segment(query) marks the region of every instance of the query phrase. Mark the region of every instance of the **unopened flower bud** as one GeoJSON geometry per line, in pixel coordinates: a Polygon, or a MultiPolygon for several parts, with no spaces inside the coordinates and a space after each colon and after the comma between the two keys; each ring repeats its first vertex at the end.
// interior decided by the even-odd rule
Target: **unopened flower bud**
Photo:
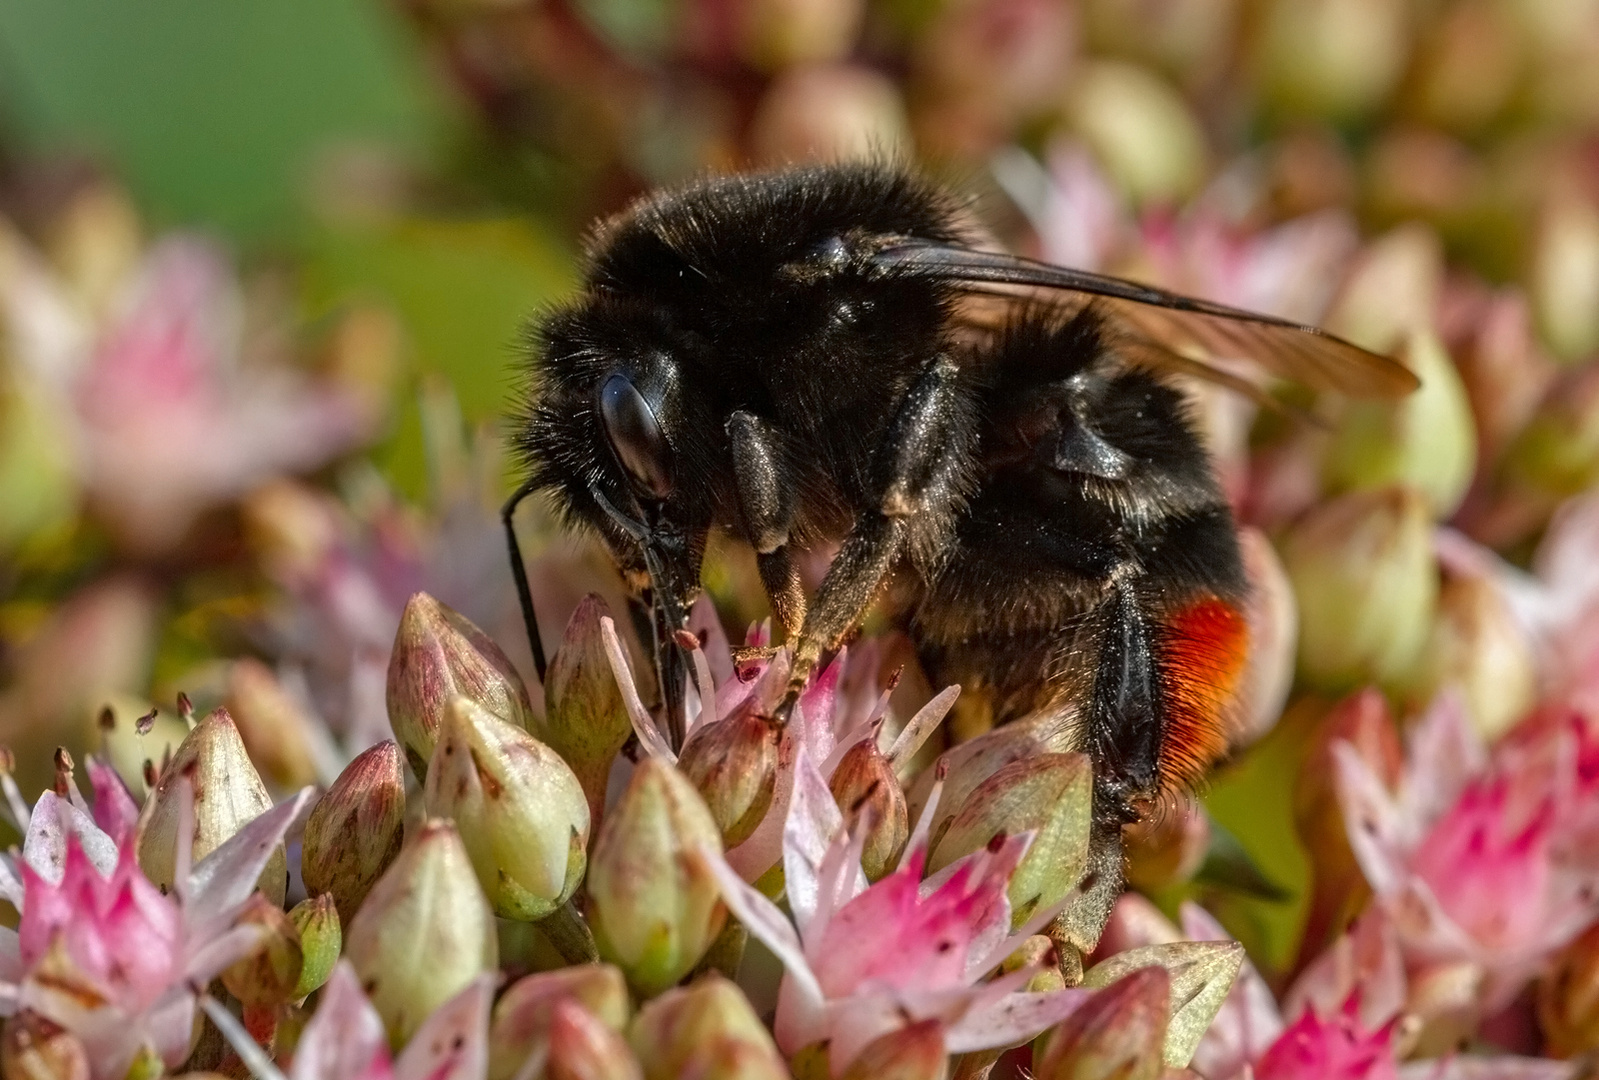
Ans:
{"type": "Polygon", "coordinates": [[[1431,518],[1426,500],[1405,488],[1352,492],[1316,507],[1297,524],[1285,542],[1283,554],[1300,610],[1299,665],[1302,676],[1319,687],[1338,689],[1371,680],[1391,684],[1402,681],[1416,661],[1432,623],[1438,587],[1431,518]]]}
{"type": "Polygon", "coordinates": [[[396,637],[387,677],[387,706],[391,725],[417,778],[424,781],[444,712],[454,697],[466,697],[504,721],[526,729],[533,713],[522,679],[501,649],[473,623],[427,594],[417,592],[407,602],[396,637]]]}
{"type": "Polygon", "coordinates": [[[1169,1009],[1170,979],[1162,967],[1145,967],[1134,971],[1094,995],[1055,1029],[1034,1071],[1039,1080],[1157,1080],[1163,1069],[1163,1044],[1169,1009]]]}
{"type": "Polygon", "coordinates": [[[1266,9],[1258,35],[1256,60],[1267,102],[1279,113],[1341,121],[1359,119],[1382,103],[1403,71],[1409,50],[1405,6],[1385,0],[1277,0],[1266,9]]]}
{"type": "Polygon", "coordinates": [[[1058,904],[1076,887],[1086,868],[1092,804],[1092,768],[1085,754],[1044,754],[1013,763],[995,773],[971,794],[934,848],[928,867],[930,874],[987,845],[996,837],[1034,831],[1034,840],[1011,878],[1008,890],[1015,925],[1022,925],[1037,911],[1058,904]]]}
{"type": "Polygon", "coordinates": [[[674,989],[645,1004],[629,1028],[629,1042],[640,1061],[644,1063],[647,1080],[673,1080],[685,1076],[715,1077],[719,1080],[779,1080],[789,1074],[769,1032],[736,984],[712,973],[686,987],[674,989]]]}
{"type": "Polygon", "coordinates": [[[1024,989],[1032,993],[1046,993],[1065,988],[1065,981],[1059,964],[1058,951],[1053,941],[1047,936],[1040,934],[1027,937],[1018,948],[1002,962],[1001,971],[1007,974],[1029,967],[1037,970],[1024,989]]]}
{"type": "Polygon", "coordinates": [[[1124,831],[1124,844],[1127,854],[1127,882],[1144,892],[1153,892],[1186,882],[1198,871],[1209,850],[1211,835],[1209,819],[1197,805],[1185,804],[1160,814],[1147,816],[1124,831]]]}
{"type": "Polygon", "coordinates": [[[1337,770],[1333,747],[1349,744],[1377,776],[1392,786],[1398,783],[1403,755],[1397,730],[1384,696],[1370,686],[1342,700],[1322,719],[1313,734],[1293,792],[1294,823],[1311,863],[1311,896],[1301,948],[1306,957],[1318,955],[1334,936],[1352,921],[1370,892],[1351,849],[1337,790],[1337,770]]]}
{"type": "Polygon", "coordinates": [[[1506,451],[1502,482],[1513,489],[1530,489],[1550,504],[1559,499],[1584,492],[1599,481],[1599,366],[1589,365],[1564,376],[1553,385],[1547,397],[1506,451]]]}
{"type": "Polygon", "coordinates": [[[609,964],[585,964],[526,976],[510,986],[495,1005],[489,1035],[489,1080],[514,1080],[529,1057],[547,1052],[551,1023],[557,1003],[567,1000],[575,1001],[593,1017],[619,1035],[626,1026],[631,1006],[622,972],[609,964]]]}
{"type": "Polygon", "coordinates": [[[697,791],[681,772],[658,759],[648,758],[638,764],[626,790],[607,818],[594,845],[588,879],[591,924],[601,955],[619,966],[639,993],[650,995],[670,987],[689,972],[719,934],[728,916],[716,880],[690,855],[702,847],[721,849],[720,832],[697,791]]]}
{"type": "MultiPolygon", "coordinates": [[[[173,885],[179,826],[179,781],[184,777],[192,784],[194,833],[191,859],[197,863],[274,804],[250,760],[238,730],[227,711],[219,708],[197,724],[182,742],[161,775],[138,844],[138,862],[148,878],[157,885],[168,889],[173,885]]],[[[281,906],[287,888],[287,857],[280,845],[260,877],[260,887],[270,900],[281,906]]]]}
{"type": "Polygon", "coordinates": [[[589,829],[589,806],[578,780],[560,756],[521,728],[502,720],[474,702],[458,697],[445,709],[423,795],[429,815],[454,819],[480,882],[497,915],[527,921],[544,918],[569,899],[583,878],[589,829]]]}
{"type": "Polygon", "coordinates": [[[612,762],[633,731],[615,674],[607,658],[599,621],[610,613],[600,596],[591,593],[579,604],[568,623],[561,645],[550,661],[544,693],[546,708],[543,723],[529,728],[570,766],[588,796],[591,827],[601,820],[612,762]]]}
{"type": "Polygon", "coordinates": [[[330,494],[295,480],[281,478],[270,481],[254,491],[243,502],[241,508],[245,537],[249,546],[271,576],[280,583],[294,584],[308,580],[316,574],[340,539],[341,506],[330,494]]]}
{"type": "Polygon", "coordinates": [[[829,781],[829,787],[850,828],[864,815],[869,824],[861,857],[862,867],[869,881],[877,881],[896,867],[909,834],[908,812],[904,795],[892,764],[878,747],[875,732],[846,751],[829,781]]]}
{"type": "Polygon", "coordinates": [[[1444,270],[1443,247],[1434,233],[1422,224],[1406,224],[1391,231],[1369,245],[1359,257],[1325,322],[1328,329],[1367,349],[1386,354],[1400,347],[1411,333],[1432,327],[1444,270]]]}
{"type": "Polygon", "coordinates": [[[296,789],[315,782],[317,775],[311,747],[313,721],[302,704],[284,688],[270,668],[252,657],[233,661],[229,669],[226,705],[234,719],[249,754],[267,776],[281,787],[296,789]]]}
{"type": "Polygon", "coordinates": [[[1097,61],[1086,68],[1071,92],[1071,124],[1122,189],[1136,202],[1167,202],[1191,194],[1204,177],[1206,150],[1204,135],[1182,96],[1168,83],[1138,65],[1114,61],[1097,61]]]}
{"type": "Polygon", "coordinates": [[[299,933],[303,960],[301,974],[292,996],[294,1000],[302,999],[321,987],[328,979],[339,958],[342,947],[342,925],[333,897],[325,893],[301,902],[288,912],[288,917],[299,933]]]}
{"type": "Polygon", "coordinates": [[[238,925],[258,928],[259,942],[257,949],[225,970],[220,977],[224,985],[245,1007],[268,1007],[283,1004],[302,996],[296,992],[304,969],[304,959],[298,927],[280,908],[257,893],[252,896],[237,919],[238,925]]]}
{"type": "Polygon", "coordinates": [[[947,1074],[948,1059],[944,1048],[943,1025],[939,1020],[925,1020],[894,1029],[868,1043],[845,1069],[841,1080],[942,1080],[947,1074]]]}
{"type": "Polygon", "coordinates": [[[1298,611],[1291,582],[1276,550],[1262,532],[1249,526],[1239,529],[1239,543],[1250,588],[1243,607],[1249,633],[1248,661],[1238,687],[1238,717],[1231,742],[1236,749],[1251,746],[1275,727],[1286,703],[1293,681],[1298,633],[1298,611]]]}
{"type": "Polygon", "coordinates": [[[480,887],[460,837],[451,823],[431,819],[421,826],[371,892],[345,933],[346,957],[354,967],[376,1011],[382,1017],[392,1046],[401,1047],[433,1011],[458,993],[480,973],[497,969],[497,937],[492,912],[480,887]]]}
{"type": "Polygon", "coordinates": [[[758,154],[766,161],[857,160],[892,151],[908,142],[908,124],[898,88],[887,76],[866,67],[852,64],[819,64],[790,69],[771,83],[756,112],[751,135],[758,154]]]}
{"type": "Polygon", "coordinates": [[[643,1071],[622,1037],[572,999],[563,999],[554,1005],[549,1027],[548,1054],[543,1075],[549,1080],[643,1080],[643,1071]]]}
{"type": "Polygon", "coordinates": [[[750,836],[771,807],[776,786],[781,728],[752,708],[738,708],[730,717],[701,725],[685,745],[677,766],[702,795],[728,849],[737,846],[750,836]]]}
{"type": "Polygon", "coordinates": [[[860,29],[864,5],[861,0],[757,0],[739,7],[739,51],[753,64],[762,70],[774,72],[799,64],[836,60],[848,54],[860,29]]]}
{"type": "Polygon", "coordinates": [[[302,848],[302,873],[308,892],[331,894],[342,923],[347,926],[378,879],[398,855],[402,844],[406,797],[398,744],[391,740],[370,747],[351,762],[318,801],[308,818],[302,848]]]}
{"type": "Polygon", "coordinates": [[[0,1075],[10,1080],[89,1080],[90,1070],[88,1054],[81,1042],[70,1032],[51,1021],[31,1011],[24,1011],[7,1018],[0,1034],[0,1075]]]}
{"type": "Polygon", "coordinates": [[[1599,347],[1599,211],[1587,199],[1568,194],[1554,197],[1542,215],[1532,257],[1530,297],[1543,338],[1557,357],[1568,361],[1583,357],[1599,347]]]}
{"type": "Polygon", "coordinates": [[[1363,402],[1350,406],[1325,463],[1326,476],[1333,489],[1348,490],[1404,485],[1426,496],[1436,518],[1447,518],[1457,509],[1476,470],[1476,428],[1464,386],[1444,346],[1432,330],[1411,331],[1403,357],[1407,367],[1422,381],[1419,389],[1394,403],[1363,402]]]}
{"type": "Polygon", "coordinates": [[[1565,948],[1557,957],[1552,968],[1540,979],[1537,990],[1538,1012],[1542,1030],[1552,1051],[1563,1058],[1599,1049],[1599,926],[1594,926],[1565,948]]]}
{"type": "MultiPolygon", "coordinates": [[[[1064,751],[1067,747],[1055,744],[1039,722],[1023,720],[989,730],[945,752],[938,760],[948,767],[930,835],[935,844],[956,812],[967,804],[973,791],[998,771],[1011,763],[1055,751],[1064,751]]],[[[940,770],[935,767],[924,769],[906,792],[909,818],[916,820],[925,806],[940,770]]]]}
{"type": "Polygon", "coordinates": [[[1411,683],[1411,698],[1425,704],[1445,687],[1454,686],[1461,694],[1475,728],[1486,742],[1504,733],[1532,707],[1537,693],[1537,668],[1532,642],[1497,585],[1483,574],[1448,574],[1439,595],[1437,614],[1411,683]]]}
{"type": "MultiPolygon", "coordinates": [[[[1159,982],[1160,999],[1170,1003],[1170,1013],[1160,1023],[1165,1035],[1157,1041],[1167,1067],[1185,1068],[1225,1001],[1244,961],[1243,947],[1234,941],[1184,941],[1133,948],[1099,963],[1083,975],[1082,986],[1090,988],[1113,987],[1157,965],[1166,977],[1159,982]]],[[[1144,995],[1153,992],[1154,984],[1144,986],[1144,995]]],[[[1127,991],[1136,1000],[1140,996],[1127,991]]]]}

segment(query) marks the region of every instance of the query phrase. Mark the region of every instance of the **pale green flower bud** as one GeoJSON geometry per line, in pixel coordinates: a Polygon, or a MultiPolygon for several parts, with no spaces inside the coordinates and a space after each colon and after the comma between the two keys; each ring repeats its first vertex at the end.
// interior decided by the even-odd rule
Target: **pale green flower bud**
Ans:
{"type": "Polygon", "coordinates": [[[1123,190],[1138,203],[1174,201],[1192,193],[1204,179],[1207,152],[1204,135],[1183,97],[1168,83],[1138,65],[1114,61],[1097,61],[1088,66],[1075,83],[1070,98],[1070,123],[1123,190]]]}
{"type": "Polygon", "coordinates": [[[247,1007],[270,1007],[280,1005],[303,996],[297,992],[304,968],[304,958],[298,926],[279,908],[257,893],[252,896],[238,917],[237,925],[259,927],[260,941],[255,953],[238,961],[222,972],[221,979],[228,991],[247,1007]]]}
{"type": "Polygon", "coordinates": [[[1092,768],[1085,754],[1044,754],[1007,765],[981,784],[965,801],[934,848],[927,870],[933,874],[964,856],[987,846],[996,836],[1036,833],[1025,857],[1013,873],[1007,893],[1012,907],[1013,925],[1021,926],[1038,910],[1054,906],[1076,888],[1086,868],[1092,804],[1092,768]]]}
{"type": "Polygon", "coordinates": [[[692,969],[720,932],[728,916],[716,881],[691,855],[704,846],[721,850],[720,832],[696,789],[677,769],[652,757],[639,763],[626,790],[606,820],[595,843],[589,868],[590,922],[601,955],[621,968],[637,991],[650,996],[672,986],[692,969]]]}
{"type": "Polygon", "coordinates": [[[1426,329],[1411,332],[1402,359],[1422,383],[1418,390],[1394,402],[1363,402],[1350,406],[1324,464],[1328,484],[1336,490],[1366,489],[1406,485],[1427,497],[1435,517],[1448,518],[1460,504],[1476,470],[1476,429],[1463,381],[1436,334],[1426,329]]]}
{"type": "MultiPolygon", "coordinates": [[[[194,823],[192,861],[197,863],[274,804],[248,756],[237,728],[226,710],[218,709],[199,722],[183,741],[162,771],[138,840],[138,860],[146,876],[156,885],[170,889],[174,883],[179,817],[179,779],[186,776],[192,782],[194,823]]],[[[270,900],[281,906],[286,892],[288,867],[281,844],[261,875],[260,887],[270,900]]]]}
{"type": "Polygon", "coordinates": [[[735,984],[716,974],[708,974],[687,987],[673,989],[644,1005],[629,1028],[629,1042],[645,1069],[646,1080],[673,1080],[685,1076],[699,1076],[721,1080],[780,1080],[789,1074],[768,1030],[735,984]]]}
{"type": "Polygon", "coordinates": [[[614,671],[607,659],[599,622],[610,613],[603,599],[591,593],[579,605],[569,621],[561,645],[551,659],[545,687],[546,712],[542,724],[531,724],[530,729],[571,767],[589,799],[591,828],[601,821],[612,762],[633,731],[614,671]]]}
{"type": "Polygon", "coordinates": [[[1533,644],[1497,586],[1483,575],[1447,575],[1439,596],[1436,618],[1415,670],[1409,697],[1423,705],[1446,687],[1455,687],[1461,694],[1475,728],[1486,742],[1504,733],[1531,708],[1537,698],[1537,670],[1533,644]]]}
{"type": "Polygon", "coordinates": [[[1373,680],[1393,686],[1408,676],[1426,640],[1435,610],[1439,578],[1432,540],[1432,520],[1426,500],[1408,489],[1395,487],[1376,491],[1353,492],[1318,506],[1297,523],[1285,541],[1283,554],[1300,610],[1299,666],[1302,676],[1319,687],[1336,691],[1373,680]]]}
{"type": "Polygon", "coordinates": [[[582,788],[566,763],[555,752],[519,727],[505,722],[469,699],[458,697],[445,709],[423,792],[428,814],[455,820],[481,885],[498,915],[528,921],[544,918],[569,899],[584,876],[590,810],[582,788]]]}
{"type": "Polygon", "coordinates": [[[226,703],[252,759],[280,787],[295,789],[317,782],[317,773],[311,746],[313,720],[299,701],[286,690],[269,667],[253,657],[233,661],[229,668],[226,703]]]}
{"type": "Polygon", "coordinates": [[[422,825],[372,891],[347,929],[345,957],[352,963],[376,1011],[382,1017],[392,1046],[401,1047],[431,1013],[480,974],[498,968],[496,927],[492,913],[455,827],[449,822],[430,820],[422,825]]]}
{"type": "Polygon", "coordinates": [[[1165,978],[1145,983],[1142,995],[1126,989],[1127,999],[1152,1004],[1157,984],[1161,1001],[1170,1003],[1170,1016],[1163,1019],[1164,1036],[1156,1045],[1167,1066],[1185,1068],[1226,999],[1243,963],[1244,951],[1240,943],[1228,941],[1183,941],[1129,949],[1101,962],[1084,975],[1082,985],[1089,988],[1109,987],[1111,993],[1148,972],[1160,970],[1165,978]]]}
{"type": "Polygon", "coordinates": [[[829,780],[829,787],[850,828],[864,815],[869,824],[861,857],[863,870],[870,881],[877,881],[895,868],[909,836],[909,821],[905,797],[892,764],[880,750],[874,733],[846,751],[829,780]]]}
{"type": "Polygon", "coordinates": [[[1544,339],[1558,358],[1568,361],[1579,359],[1599,348],[1599,211],[1586,199],[1568,194],[1553,198],[1543,214],[1534,247],[1529,290],[1534,312],[1544,339]]]}
{"type": "Polygon", "coordinates": [[[419,592],[410,598],[402,615],[388,672],[387,703],[390,723],[417,778],[423,781],[444,712],[455,696],[466,697],[504,721],[526,729],[533,713],[522,679],[501,649],[473,623],[427,594],[419,592]]]}
{"type": "Polygon", "coordinates": [[[303,964],[300,977],[292,995],[295,1000],[303,999],[326,982],[338,960],[342,949],[342,926],[333,897],[329,894],[323,894],[301,902],[288,912],[288,916],[300,935],[303,964]]]}
{"type": "Polygon", "coordinates": [[[775,793],[781,728],[750,709],[741,709],[728,718],[700,726],[686,744],[677,766],[700,792],[728,848],[736,847],[751,835],[768,812],[775,793]]]}
{"type": "Polygon", "coordinates": [[[622,1033],[630,1015],[629,995],[621,972],[609,964],[585,964],[526,976],[510,986],[495,1004],[489,1035],[489,1080],[513,1080],[530,1057],[548,1052],[550,1026],[557,1003],[571,999],[613,1032],[622,1033]]]}
{"type": "Polygon", "coordinates": [[[302,848],[302,873],[308,892],[331,894],[342,923],[348,925],[375,883],[398,855],[402,843],[406,801],[404,781],[398,744],[387,740],[364,751],[353,760],[317,802],[308,818],[302,848]]]}
{"type": "Polygon", "coordinates": [[[1407,6],[1390,0],[1276,0],[1266,10],[1258,34],[1256,63],[1266,101],[1278,112],[1292,116],[1308,116],[1335,121],[1355,120],[1379,107],[1403,72],[1409,49],[1407,6]]]}

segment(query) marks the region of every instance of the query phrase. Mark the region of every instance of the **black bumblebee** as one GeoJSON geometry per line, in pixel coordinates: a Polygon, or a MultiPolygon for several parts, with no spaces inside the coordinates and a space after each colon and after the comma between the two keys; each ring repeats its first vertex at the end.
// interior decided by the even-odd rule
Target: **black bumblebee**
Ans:
{"type": "Polygon", "coordinates": [[[1197,373],[1249,388],[1177,350],[1197,345],[1321,388],[1362,395],[1401,395],[1416,385],[1404,367],[1315,329],[977,247],[957,201],[904,169],[853,164],[721,177],[646,198],[595,232],[581,296],[541,320],[531,394],[514,442],[531,475],[504,509],[512,558],[540,676],[545,666],[510,516],[523,496],[549,489],[569,521],[596,529],[649,609],[670,741],[681,742],[684,664],[673,638],[695,593],[710,530],[725,529],[754,548],[761,578],[794,652],[790,705],[820,659],[855,628],[870,604],[882,595],[912,637],[935,684],[956,681],[991,702],[997,722],[1050,710],[1063,715],[1094,762],[1104,850],[1149,800],[1193,780],[1226,749],[1225,711],[1248,652],[1242,565],[1232,517],[1170,371],[1197,373]],[[803,592],[792,553],[828,541],[839,550],[813,598],[803,592]]]}

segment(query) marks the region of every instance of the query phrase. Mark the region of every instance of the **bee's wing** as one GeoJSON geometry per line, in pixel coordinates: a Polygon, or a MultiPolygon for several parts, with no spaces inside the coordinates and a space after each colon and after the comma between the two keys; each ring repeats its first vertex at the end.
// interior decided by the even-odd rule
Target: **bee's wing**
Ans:
{"type": "Polygon", "coordinates": [[[1196,344],[1213,355],[1250,359],[1271,373],[1294,379],[1318,390],[1330,390],[1356,397],[1393,397],[1409,393],[1419,385],[1415,376],[1397,361],[1366,350],[1314,327],[1237,309],[1103,275],[1053,265],[1014,255],[976,250],[946,243],[897,238],[874,255],[873,262],[887,274],[938,278],[959,285],[1003,285],[1065,290],[1105,298],[1099,303],[1149,339],[1173,351],[1196,344]]]}

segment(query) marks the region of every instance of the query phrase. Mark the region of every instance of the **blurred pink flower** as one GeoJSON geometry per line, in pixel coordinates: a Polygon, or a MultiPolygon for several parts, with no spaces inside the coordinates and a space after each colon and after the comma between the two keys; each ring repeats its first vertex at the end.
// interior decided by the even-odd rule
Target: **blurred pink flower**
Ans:
{"type": "Polygon", "coordinates": [[[66,798],[47,791],[30,811],[10,789],[11,810],[26,832],[19,871],[6,864],[0,872],[0,894],[22,912],[17,931],[0,931],[0,1013],[28,1009],[66,1028],[85,1045],[95,1080],[120,1079],[141,1047],[148,1047],[173,1067],[189,1055],[196,1001],[194,992],[256,946],[261,927],[233,925],[276,847],[311,799],[310,788],[256,819],[190,870],[188,845],[179,843],[179,886],[169,898],[147,879],[136,863],[131,798],[108,767],[92,761],[89,767],[96,797],[93,816],[74,788],[66,798]]]}
{"type": "Polygon", "coordinates": [[[1376,1031],[1368,1031],[1362,1025],[1356,1000],[1352,996],[1339,1012],[1325,1019],[1313,1009],[1307,1009],[1254,1064],[1255,1080],[1398,1080],[1392,1041],[1392,1025],[1386,1025],[1376,1031]]]}
{"type": "Polygon", "coordinates": [[[834,1076],[839,1075],[869,1042],[888,1032],[925,1020],[941,1021],[946,1052],[957,1053],[1016,1045],[1057,1023],[1079,1006],[1088,991],[1025,992],[1021,989],[1038,971],[1030,967],[983,982],[1029,935],[1038,932],[1059,909],[1046,909],[1013,934],[1006,888],[1032,837],[1025,835],[997,840],[922,883],[929,829],[938,798],[931,798],[898,869],[869,888],[859,862],[864,828],[850,834],[820,772],[802,747],[795,763],[793,796],[784,829],[783,860],[791,922],[767,897],[747,884],[719,853],[703,849],[698,856],[719,881],[730,909],[785,965],[773,1030],[780,1048],[790,1054],[825,1039],[834,1076]]]}
{"type": "Polygon", "coordinates": [[[369,438],[377,418],[360,398],[335,385],[314,381],[293,368],[242,355],[240,295],[226,257],[204,240],[178,236],[154,244],[121,290],[104,325],[93,325],[81,315],[41,258],[22,259],[22,272],[0,276],[0,307],[19,317],[13,335],[20,362],[59,398],[59,415],[72,426],[59,437],[75,448],[80,481],[87,496],[121,542],[140,555],[159,553],[181,539],[201,511],[236,498],[271,476],[314,469],[369,438]]]}
{"type": "Polygon", "coordinates": [[[1446,694],[1416,723],[1409,740],[1399,794],[1393,796],[1350,746],[1335,747],[1339,792],[1353,852],[1395,932],[1413,980],[1419,969],[1464,963],[1473,966],[1483,980],[1476,1004],[1487,1014],[1505,1005],[1544,964],[1552,952],[1573,938],[1599,914],[1599,866],[1571,846],[1560,819],[1570,809],[1578,819],[1591,799],[1574,784],[1575,747],[1569,738],[1552,745],[1505,743],[1490,762],[1455,698],[1446,694]]]}

